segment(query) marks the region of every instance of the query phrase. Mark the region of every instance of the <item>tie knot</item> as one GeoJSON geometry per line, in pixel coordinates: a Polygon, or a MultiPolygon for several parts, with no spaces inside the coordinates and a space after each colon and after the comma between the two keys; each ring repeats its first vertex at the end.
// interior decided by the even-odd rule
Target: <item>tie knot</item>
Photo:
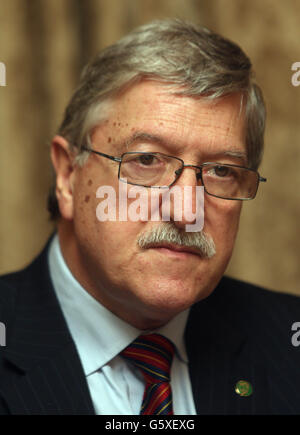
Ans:
{"type": "Polygon", "coordinates": [[[170,370],[175,350],[173,343],[165,337],[159,334],[150,334],[148,335],[141,335],[124,350],[120,355],[131,362],[140,369],[147,383],[155,384],[163,382],[170,382],[170,370]]]}

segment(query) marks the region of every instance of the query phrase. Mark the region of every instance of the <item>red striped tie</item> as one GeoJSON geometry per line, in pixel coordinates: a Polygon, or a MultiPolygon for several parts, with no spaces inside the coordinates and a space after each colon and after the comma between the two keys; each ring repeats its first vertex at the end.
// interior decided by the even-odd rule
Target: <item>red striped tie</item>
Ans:
{"type": "Polygon", "coordinates": [[[141,335],[120,354],[127,359],[140,369],[144,377],[146,383],[140,415],[173,415],[172,396],[170,381],[170,370],[175,349],[173,343],[163,336],[158,334],[141,335]]]}

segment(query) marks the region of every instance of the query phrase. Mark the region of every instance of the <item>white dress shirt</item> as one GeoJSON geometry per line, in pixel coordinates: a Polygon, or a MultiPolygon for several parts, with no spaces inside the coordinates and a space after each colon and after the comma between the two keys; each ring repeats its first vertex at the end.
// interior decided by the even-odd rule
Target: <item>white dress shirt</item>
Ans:
{"type": "MultiPolygon", "coordinates": [[[[101,415],[139,415],[144,391],[144,381],[141,372],[131,364],[118,355],[119,353],[141,334],[146,332],[137,329],[116,316],[97,301],[84,289],[74,277],[68,267],[61,252],[58,235],[56,235],[51,242],[48,259],[51,277],[55,291],[80,358],[96,414],[101,415]]],[[[174,317],[169,323],[154,331],[167,337],[175,344],[176,350],[171,370],[171,384],[173,396],[173,407],[175,415],[192,415],[196,414],[188,369],[188,360],[183,337],[189,309],[174,317]]]]}

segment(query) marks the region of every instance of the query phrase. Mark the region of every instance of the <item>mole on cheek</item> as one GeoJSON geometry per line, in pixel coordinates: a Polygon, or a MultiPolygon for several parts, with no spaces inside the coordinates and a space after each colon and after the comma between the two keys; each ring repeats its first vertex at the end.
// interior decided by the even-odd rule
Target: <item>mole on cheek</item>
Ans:
{"type": "Polygon", "coordinates": [[[85,198],[85,202],[88,203],[90,199],[90,197],[88,194],[85,198]]]}
{"type": "Polygon", "coordinates": [[[108,138],[108,143],[111,143],[111,137],[108,138]]]}
{"type": "Polygon", "coordinates": [[[88,186],[91,186],[93,183],[91,179],[88,181],[88,186]]]}

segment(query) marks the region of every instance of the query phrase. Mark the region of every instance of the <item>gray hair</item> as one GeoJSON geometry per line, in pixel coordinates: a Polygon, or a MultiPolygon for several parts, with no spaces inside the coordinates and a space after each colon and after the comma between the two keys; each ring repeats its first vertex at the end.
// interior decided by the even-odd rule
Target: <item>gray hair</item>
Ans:
{"type": "MultiPolygon", "coordinates": [[[[251,62],[238,45],[205,28],[176,19],[154,21],[138,28],[114,44],[101,51],[91,63],[87,65],[83,71],[78,88],[73,95],[66,109],[63,121],[57,132],[69,142],[70,149],[76,153],[78,162],[84,163],[83,157],[88,154],[81,149],[82,146],[90,146],[89,134],[105,117],[105,104],[121,91],[143,79],[156,80],[167,85],[171,83],[177,88],[176,94],[191,96],[204,96],[213,99],[240,92],[245,106],[246,124],[246,142],[248,166],[256,170],[261,162],[264,140],[265,116],[265,107],[261,91],[255,82],[251,62]]],[[[55,186],[52,186],[48,199],[48,208],[53,219],[60,215],[55,194],[55,186]]]]}
{"type": "Polygon", "coordinates": [[[208,234],[203,231],[197,232],[187,232],[176,227],[173,222],[163,222],[158,226],[154,227],[139,236],[137,242],[139,246],[144,249],[155,246],[162,246],[167,243],[172,243],[181,246],[194,248],[199,255],[203,258],[212,258],[216,252],[215,244],[213,238],[208,234]]]}

